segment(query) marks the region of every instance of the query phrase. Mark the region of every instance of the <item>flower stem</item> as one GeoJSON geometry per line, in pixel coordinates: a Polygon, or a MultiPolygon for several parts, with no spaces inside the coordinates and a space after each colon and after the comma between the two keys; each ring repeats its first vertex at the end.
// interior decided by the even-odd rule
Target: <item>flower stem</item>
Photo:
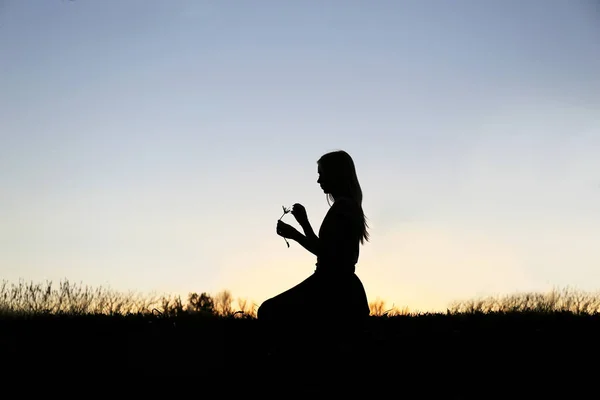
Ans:
{"type": "MultiPolygon", "coordinates": [[[[280,220],[288,213],[292,210],[290,209],[286,209],[285,206],[282,206],[283,211],[284,211],[282,215],[279,219],[280,220]]],[[[284,236],[284,239],[289,249],[290,245],[286,238],[284,236]]]]}

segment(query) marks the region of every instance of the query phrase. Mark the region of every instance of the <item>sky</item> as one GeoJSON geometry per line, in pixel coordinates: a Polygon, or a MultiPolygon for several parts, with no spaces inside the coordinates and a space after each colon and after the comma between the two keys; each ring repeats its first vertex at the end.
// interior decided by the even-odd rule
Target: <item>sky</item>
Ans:
{"type": "MultiPolygon", "coordinates": [[[[314,271],[315,257],[293,241],[289,249],[274,229],[284,206],[302,203],[316,232],[330,205],[317,184],[317,159],[326,152],[343,149],[353,156],[364,195],[363,206],[370,228],[371,241],[363,246],[356,270],[370,299],[413,310],[444,310],[450,302],[484,296],[569,287],[589,291],[600,290],[600,7],[598,2],[549,0],[367,1],[290,1],[0,0],[0,280],[45,282],[65,280],[126,291],[175,293],[231,291],[233,296],[251,299],[256,305],[306,279],[314,271]]],[[[299,228],[290,214],[282,219],[299,228]]]]}

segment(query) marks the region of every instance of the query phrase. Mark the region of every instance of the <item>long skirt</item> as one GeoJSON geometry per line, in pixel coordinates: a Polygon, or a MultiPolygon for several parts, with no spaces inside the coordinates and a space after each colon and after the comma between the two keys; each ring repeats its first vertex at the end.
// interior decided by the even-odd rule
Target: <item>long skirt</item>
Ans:
{"type": "Polygon", "coordinates": [[[348,273],[344,274],[315,271],[312,275],[300,283],[278,295],[263,302],[259,308],[257,314],[258,319],[269,323],[288,322],[298,322],[305,323],[311,321],[331,322],[340,321],[358,321],[366,319],[370,313],[367,297],[363,284],[355,273],[348,273]]]}

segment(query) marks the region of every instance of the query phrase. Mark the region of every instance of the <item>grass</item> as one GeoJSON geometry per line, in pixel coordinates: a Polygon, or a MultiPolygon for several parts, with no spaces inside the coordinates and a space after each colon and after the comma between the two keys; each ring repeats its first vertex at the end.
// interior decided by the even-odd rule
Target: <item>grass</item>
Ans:
{"type": "MultiPolygon", "coordinates": [[[[225,290],[214,295],[206,293],[190,293],[185,301],[180,296],[151,294],[147,295],[135,292],[121,292],[100,286],[95,288],[86,285],[73,283],[65,280],[55,284],[51,281],[40,283],[21,281],[13,284],[5,280],[0,283],[0,317],[55,315],[87,316],[94,315],[117,316],[177,316],[201,314],[209,314],[220,317],[233,317],[256,318],[257,304],[242,298],[234,299],[230,292],[225,290]]],[[[578,315],[594,315],[600,313],[600,292],[594,293],[568,288],[552,290],[546,293],[518,293],[500,296],[492,296],[450,303],[444,315],[472,314],[541,313],[572,313],[578,315]]],[[[371,315],[375,317],[392,317],[428,315],[433,313],[413,312],[407,307],[387,309],[384,300],[377,299],[370,303],[371,315]]]]}
{"type": "Polygon", "coordinates": [[[549,374],[556,373],[545,369],[559,365],[581,365],[582,358],[591,359],[598,353],[600,332],[600,295],[567,288],[546,293],[520,293],[455,302],[444,312],[412,312],[407,308],[387,308],[382,300],[371,303],[372,314],[365,329],[350,341],[340,336],[311,352],[297,343],[318,343],[321,331],[303,332],[289,348],[297,349],[296,353],[287,353],[279,348],[274,350],[255,318],[256,305],[244,299],[236,299],[226,290],[214,295],[192,293],[184,300],[177,296],[158,296],[91,287],[66,281],[38,283],[21,281],[14,283],[3,281],[0,285],[0,351],[4,367],[13,371],[51,371],[56,369],[68,374],[100,372],[109,367],[112,377],[136,374],[151,374],[159,372],[161,376],[196,377],[214,370],[226,376],[233,370],[244,371],[246,382],[266,374],[284,374],[294,369],[302,376],[319,376],[318,369],[344,368],[363,371],[374,379],[389,374],[406,380],[415,379],[424,374],[433,379],[460,371],[467,378],[483,371],[488,375],[507,373],[516,376],[534,371],[549,374]],[[298,359],[317,363],[309,368],[299,368],[298,359]],[[494,371],[501,363],[511,363],[504,371],[494,371]]]}
{"type": "Polygon", "coordinates": [[[190,293],[186,301],[182,300],[180,296],[166,295],[142,294],[134,291],[122,292],[100,286],[95,288],[86,285],[74,283],[64,280],[55,285],[51,280],[41,283],[27,282],[22,280],[17,283],[11,283],[5,280],[0,283],[0,317],[7,317],[53,315],[88,316],[93,315],[116,316],[175,316],[185,314],[210,314],[223,317],[230,316],[256,318],[256,306],[245,299],[240,298],[235,302],[230,292],[225,290],[214,295],[190,293]]]}

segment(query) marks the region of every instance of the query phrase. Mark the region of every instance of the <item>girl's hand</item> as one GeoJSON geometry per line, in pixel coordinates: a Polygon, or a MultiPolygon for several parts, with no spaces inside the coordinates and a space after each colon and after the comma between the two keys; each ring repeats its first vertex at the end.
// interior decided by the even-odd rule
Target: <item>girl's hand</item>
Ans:
{"type": "Polygon", "coordinates": [[[293,227],[280,220],[277,221],[277,226],[276,230],[277,234],[285,238],[287,238],[294,239],[299,233],[299,231],[293,227]]]}
{"type": "Polygon", "coordinates": [[[297,203],[293,205],[291,212],[292,214],[300,225],[304,226],[308,221],[307,214],[305,208],[305,207],[298,203],[297,203]]]}

